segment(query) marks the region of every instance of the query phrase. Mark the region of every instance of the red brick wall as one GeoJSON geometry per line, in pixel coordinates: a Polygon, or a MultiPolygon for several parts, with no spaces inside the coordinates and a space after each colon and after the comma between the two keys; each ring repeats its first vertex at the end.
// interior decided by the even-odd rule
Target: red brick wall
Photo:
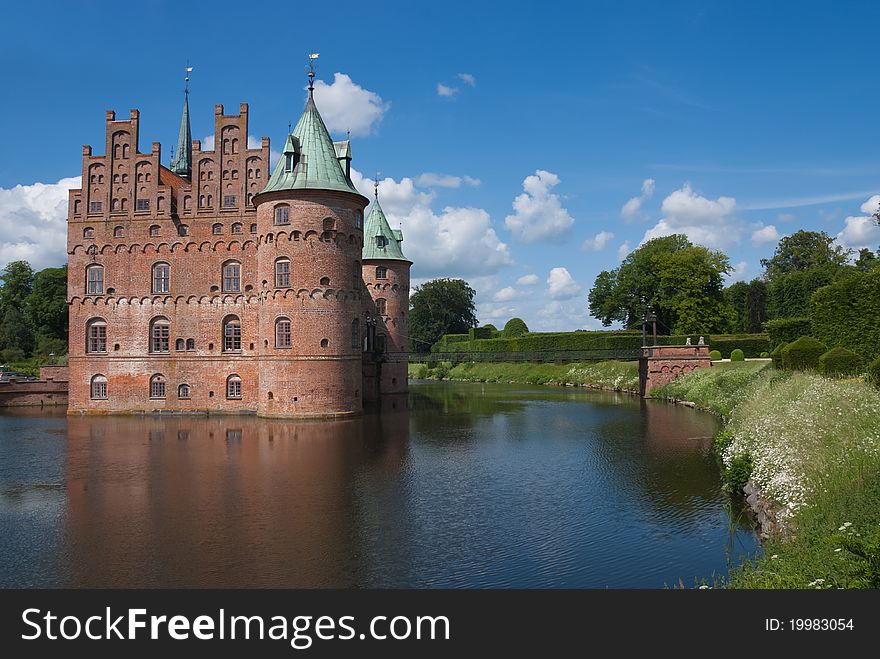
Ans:
{"type": "Polygon", "coordinates": [[[386,335],[386,349],[385,360],[380,367],[379,393],[403,393],[408,391],[407,370],[409,347],[408,324],[410,277],[410,263],[396,260],[368,260],[363,267],[363,279],[370,296],[366,304],[366,312],[377,319],[376,333],[386,335]],[[377,302],[380,298],[385,300],[385,315],[380,315],[377,311],[377,302]],[[386,268],[387,277],[381,280],[376,277],[377,266],[386,268]]]}
{"type": "Polygon", "coordinates": [[[640,360],[640,391],[643,396],[656,388],[661,387],[676,379],[697,369],[711,367],[711,361],[709,357],[709,345],[695,345],[693,346],[655,346],[643,348],[643,354],[640,360]]]}

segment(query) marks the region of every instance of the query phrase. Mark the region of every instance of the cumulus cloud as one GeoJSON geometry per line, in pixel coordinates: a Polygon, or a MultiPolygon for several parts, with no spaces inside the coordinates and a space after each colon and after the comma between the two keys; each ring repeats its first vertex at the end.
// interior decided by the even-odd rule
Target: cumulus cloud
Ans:
{"type": "Polygon", "coordinates": [[[735,265],[733,270],[727,275],[728,282],[732,282],[745,280],[748,270],[748,263],[745,261],[740,261],[735,265]]]}
{"type": "Polygon", "coordinates": [[[872,195],[867,201],[863,203],[860,207],[861,212],[870,215],[872,215],[877,212],[880,207],[880,195],[872,195]]]}
{"type": "Polygon", "coordinates": [[[601,231],[592,238],[590,239],[586,239],[582,244],[582,249],[590,251],[602,251],[614,237],[613,233],[606,231],[601,231]]]}
{"type": "Polygon", "coordinates": [[[493,300],[497,302],[506,302],[515,299],[519,296],[519,291],[512,287],[508,286],[500,290],[493,295],[493,300]]]}
{"type": "Polygon", "coordinates": [[[457,88],[438,83],[436,88],[439,96],[444,97],[454,97],[460,90],[457,88]]]}
{"type": "Polygon", "coordinates": [[[866,248],[875,250],[880,242],[880,227],[873,216],[880,206],[880,195],[873,195],[860,206],[860,211],[866,215],[859,216],[849,216],[844,219],[844,228],[837,234],[836,239],[842,246],[855,250],[866,248]]]}
{"type": "Polygon", "coordinates": [[[469,73],[459,73],[457,77],[461,80],[467,85],[471,87],[476,87],[476,81],[475,76],[469,73]]]}
{"type": "Polygon", "coordinates": [[[664,217],[653,227],[646,231],[642,243],[655,238],[675,234],[684,234],[694,243],[713,248],[724,248],[739,242],[742,231],[741,223],[734,216],[736,202],[734,198],[722,196],[714,200],[696,194],[688,183],[681,188],[673,192],[664,199],[661,206],[664,217]]]}
{"type": "Polygon", "coordinates": [[[488,321],[496,321],[501,320],[505,321],[516,315],[517,309],[508,305],[504,304],[483,303],[477,305],[477,316],[481,324],[485,324],[488,321]]]}
{"type": "Polygon", "coordinates": [[[526,286],[535,285],[539,283],[539,277],[535,274],[528,274],[521,277],[517,279],[516,284],[522,286],[526,286]]]}
{"type": "Polygon", "coordinates": [[[629,199],[622,207],[620,213],[621,217],[627,220],[636,219],[640,212],[642,203],[646,200],[652,197],[655,190],[655,180],[651,178],[643,180],[640,195],[629,199]]]}
{"type": "Polygon", "coordinates": [[[549,192],[561,181],[556,174],[543,170],[536,170],[535,174],[526,177],[523,182],[524,192],[515,198],[512,205],[515,213],[506,217],[505,224],[517,240],[526,243],[531,243],[549,240],[560,241],[566,237],[575,221],[562,205],[558,195],[549,192]]]}
{"type": "Polygon", "coordinates": [[[336,72],[332,83],[328,84],[322,80],[316,80],[314,94],[316,103],[329,132],[340,132],[350,131],[352,136],[365,136],[371,134],[390,107],[390,102],[386,102],[376,93],[368,90],[353,82],[348,75],[336,72]]]}
{"type": "Polygon", "coordinates": [[[631,250],[630,246],[629,241],[625,241],[625,242],[621,244],[618,248],[618,260],[623,261],[627,257],[631,250]]]}
{"type": "MultiPolygon", "coordinates": [[[[446,206],[438,212],[432,207],[435,193],[419,191],[412,178],[405,177],[397,181],[388,177],[379,182],[379,197],[384,211],[393,228],[402,227],[405,238],[403,248],[406,255],[414,261],[413,277],[427,278],[443,276],[470,277],[492,274],[514,262],[507,245],[498,237],[489,214],[482,208],[446,206]]],[[[373,197],[373,181],[365,178],[357,169],[352,169],[352,181],[365,196],[373,197]]]]}
{"type": "Polygon", "coordinates": [[[778,232],[774,225],[767,225],[759,228],[752,232],[751,237],[752,243],[756,246],[760,246],[777,243],[782,236],[778,232]]]}
{"type": "Polygon", "coordinates": [[[0,268],[14,260],[26,260],[36,269],[62,266],[66,261],[68,190],[81,187],[81,177],[62,178],[56,183],[36,183],[29,185],[18,185],[10,189],[0,188],[0,268]]]}
{"type": "Polygon", "coordinates": [[[569,272],[565,267],[554,267],[550,271],[547,281],[548,286],[547,293],[551,299],[559,300],[572,298],[581,292],[581,287],[573,278],[569,272]]]}
{"type": "Polygon", "coordinates": [[[426,172],[415,178],[416,184],[422,187],[436,187],[459,188],[462,184],[477,188],[481,183],[480,179],[468,176],[458,176],[426,172]]]}

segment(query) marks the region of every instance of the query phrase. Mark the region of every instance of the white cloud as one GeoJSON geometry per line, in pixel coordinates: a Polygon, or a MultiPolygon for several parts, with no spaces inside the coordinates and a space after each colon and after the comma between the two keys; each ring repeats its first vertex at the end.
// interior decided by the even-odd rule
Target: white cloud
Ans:
{"type": "Polygon", "coordinates": [[[438,83],[437,86],[437,92],[439,96],[446,97],[454,97],[460,90],[457,88],[438,83]]]}
{"type": "Polygon", "coordinates": [[[686,183],[682,188],[673,192],[664,199],[661,206],[664,217],[653,227],[645,232],[642,243],[654,238],[675,234],[684,234],[694,243],[713,248],[723,248],[739,242],[742,231],[741,223],[733,215],[736,204],[735,198],[722,196],[714,200],[695,194],[690,185],[686,183]]]}
{"type": "Polygon", "coordinates": [[[751,235],[751,241],[756,246],[760,246],[777,243],[782,236],[778,232],[774,225],[766,225],[753,231],[751,235]]]}
{"type": "Polygon", "coordinates": [[[550,298],[559,300],[568,299],[577,295],[581,292],[581,287],[573,278],[569,272],[565,267],[556,267],[551,269],[547,281],[548,286],[547,293],[550,298]]]}
{"type": "Polygon", "coordinates": [[[872,195],[867,201],[863,203],[860,207],[861,212],[870,215],[872,215],[877,212],[880,207],[880,195],[872,195]]]}
{"type": "Polygon", "coordinates": [[[497,302],[506,302],[515,299],[519,296],[519,292],[514,287],[509,286],[500,290],[493,296],[493,300],[497,302]]]}
{"type": "Polygon", "coordinates": [[[745,261],[741,261],[736,264],[734,268],[727,276],[727,281],[730,282],[741,281],[746,279],[746,275],[748,271],[748,263],[745,261]]]}
{"type": "Polygon", "coordinates": [[[516,284],[522,286],[526,286],[535,285],[539,283],[539,277],[535,274],[528,274],[521,277],[517,279],[516,284]]]}
{"type": "Polygon", "coordinates": [[[426,172],[415,178],[416,184],[422,187],[439,187],[458,188],[463,184],[474,187],[480,186],[481,182],[479,179],[468,176],[455,176],[430,172],[426,172]]]}
{"type": "Polygon", "coordinates": [[[37,270],[47,267],[58,267],[66,263],[68,190],[81,187],[81,177],[69,177],[50,184],[38,182],[31,185],[18,185],[10,189],[0,188],[0,268],[14,260],[26,260],[37,270]]]}
{"type": "Polygon", "coordinates": [[[640,196],[630,198],[621,209],[620,214],[624,219],[631,220],[636,218],[639,214],[643,202],[653,196],[655,189],[655,179],[649,178],[643,181],[641,188],[641,192],[640,196]]]}
{"type": "MultiPolygon", "coordinates": [[[[379,182],[379,196],[383,209],[393,228],[402,227],[405,239],[403,245],[404,253],[414,262],[413,271],[414,277],[426,278],[444,276],[462,277],[466,278],[492,274],[514,262],[507,245],[498,238],[489,214],[481,208],[447,206],[437,213],[432,207],[435,193],[418,191],[413,178],[405,177],[397,181],[388,177],[379,182]]],[[[356,186],[365,196],[373,197],[373,181],[365,178],[353,167],[352,179],[356,186]]]]}
{"type": "Polygon", "coordinates": [[[517,309],[513,307],[503,304],[484,303],[477,305],[477,316],[481,324],[486,324],[487,321],[507,320],[516,315],[517,309]]]}
{"type": "Polygon", "coordinates": [[[515,214],[506,217],[505,225],[520,242],[530,243],[549,240],[559,241],[566,238],[575,220],[562,205],[558,196],[550,192],[560,181],[557,175],[544,170],[536,170],[535,175],[527,176],[523,182],[524,193],[517,196],[512,203],[515,214]]]}
{"type": "Polygon", "coordinates": [[[336,72],[332,83],[328,84],[322,80],[316,80],[314,94],[316,104],[329,131],[341,133],[349,130],[353,136],[367,136],[374,130],[390,107],[390,102],[386,102],[376,93],[365,89],[352,81],[348,75],[336,72]]]}
{"type": "Polygon", "coordinates": [[[621,244],[618,248],[618,258],[621,262],[627,257],[631,250],[630,246],[629,241],[625,241],[625,242],[621,244]]]}
{"type": "Polygon", "coordinates": [[[585,240],[582,244],[582,249],[592,251],[602,251],[614,237],[614,234],[608,231],[601,231],[593,238],[585,240]]]}
{"type": "Polygon", "coordinates": [[[856,250],[864,248],[875,250],[880,242],[880,229],[873,215],[880,205],[880,195],[873,195],[860,206],[861,212],[867,214],[862,216],[847,216],[844,221],[844,228],[837,234],[836,239],[842,246],[856,250]]]}
{"type": "Polygon", "coordinates": [[[531,331],[572,331],[576,329],[602,329],[601,324],[588,316],[586,304],[574,304],[565,301],[553,300],[535,313],[533,321],[526,321],[531,331]]]}
{"type": "Polygon", "coordinates": [[[469,73],[459,73],[457,77],[470,87],[476,87],[476,81],[475,76],[469,73]]]}

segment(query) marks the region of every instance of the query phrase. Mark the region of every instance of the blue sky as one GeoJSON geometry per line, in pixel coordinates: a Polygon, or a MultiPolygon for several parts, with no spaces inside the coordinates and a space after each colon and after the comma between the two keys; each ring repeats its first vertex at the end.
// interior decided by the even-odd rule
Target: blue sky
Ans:
{"type": "Polygon", "coordinates": [[[599,327],[586,311],[586,293],[599,270],[616,267],[622,255],[649,237],[677,231],[730,255],[738,279],[757,276],[779,237],[802,228],[826,230],[849,247],[880,246],[880,230],[867,219],[880,191],[876,30],[880,22],[880,5],[862,2],[755,2],[485,3],[473,2],[195,3],[156,1],[142,4],[93,2],[19,3],[4,10],[8,30],[0,47],[4,94],[0,124],[0,264],[23,257],[40,267],[64,262],[66,187],[77,186],[82,144],[102,145],[105,109],[141,111],[141,151],[160,140],[166,165],[179,128],[183,68],[188,58],[194,67],[191,100],[194,138],[205,139],[213,130],[213,105],[222,102],[232,112],[242,100],[250,104],[251,136],[269,136],[275,149],[282,145],[288,121],[296,122],[304,101],[306,53],[320,51],[317,104],[336,137],[351,129],[357,181],[366,192],[375,169],[382,170],[380,193],[386,213],[403,229],[416,283],[438,276],[463,276],[477,289],[480,320],[499,324],[518,314],[536,331],[599,327]]]}

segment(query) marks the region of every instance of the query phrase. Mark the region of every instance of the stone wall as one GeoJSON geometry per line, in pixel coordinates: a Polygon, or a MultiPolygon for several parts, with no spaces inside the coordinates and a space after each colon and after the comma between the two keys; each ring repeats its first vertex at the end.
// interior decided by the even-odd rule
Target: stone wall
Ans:
{"type": "Polygon", "coordinates": [[[711,367],[708,345],[686,345],[684,346],[649,346],[643,347],[639,365],[640,371],[640,394],[645,397],[654,389],[664,386],[672,381],[697,369],[711,367]]]}

